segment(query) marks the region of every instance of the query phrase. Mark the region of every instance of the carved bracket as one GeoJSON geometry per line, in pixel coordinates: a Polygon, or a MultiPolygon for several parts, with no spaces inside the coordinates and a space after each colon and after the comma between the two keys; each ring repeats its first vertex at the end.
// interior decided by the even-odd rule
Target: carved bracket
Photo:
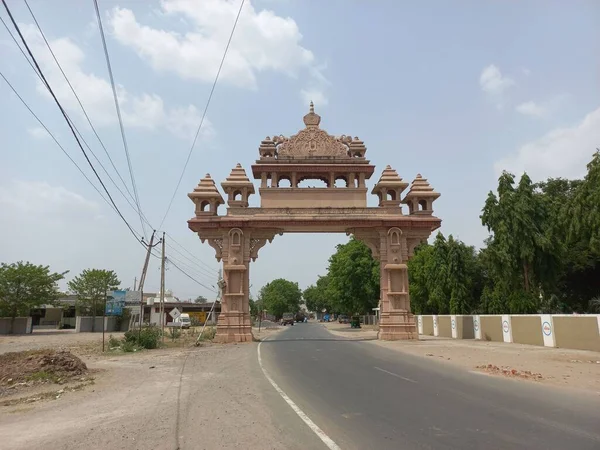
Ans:
{"type": "Polygon", "coordinates": [[[373,259],[380,259],[380,243],[381,239],[378,231],[374,230],[353,229],[349,229],[345,231],[347,235],[352,235],[359,240],[369,247],[372,252],[373,259]]]}

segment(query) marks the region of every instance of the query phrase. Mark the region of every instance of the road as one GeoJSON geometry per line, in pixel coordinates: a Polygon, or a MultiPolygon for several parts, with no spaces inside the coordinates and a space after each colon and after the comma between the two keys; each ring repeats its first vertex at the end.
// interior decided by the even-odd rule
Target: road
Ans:
{"type": "MultiPolygon", "coordinates": [[[[600,395],[583,394],[573,390],[546,387],[529,382],[506,379],[468,372],[433,360],[407,355],[381,347],[372,342],[354,341],[335,336],[318,323],[297,324],[261,343],[260,351],[263,368],[276,384],[340,449],[487,449],[570,449],[575,450],[600,449],[600,395]]],[[[328,447],[319,441],[321,448],[328,447]]]]}

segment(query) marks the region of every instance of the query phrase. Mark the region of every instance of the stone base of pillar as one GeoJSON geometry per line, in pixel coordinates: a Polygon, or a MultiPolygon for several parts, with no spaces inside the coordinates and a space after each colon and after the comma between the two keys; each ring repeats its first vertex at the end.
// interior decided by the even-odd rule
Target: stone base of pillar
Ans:
{"type": "Polygon", "coordinates": [[[217,331],[213,342],[222,343],[228,343],[249,342],[253,341],[252,329],[249,314],[229,312],[220,313],[217,325],[217,331]]]}
{"type": "Polygon", "coordinates": [[[382,313],[380,320],[379,327],[378,339],[391,341],[400,340],[418,340],[418,330],[415,318],[413,314],[406,311],[396,311],[389,313],[382,313]]]}

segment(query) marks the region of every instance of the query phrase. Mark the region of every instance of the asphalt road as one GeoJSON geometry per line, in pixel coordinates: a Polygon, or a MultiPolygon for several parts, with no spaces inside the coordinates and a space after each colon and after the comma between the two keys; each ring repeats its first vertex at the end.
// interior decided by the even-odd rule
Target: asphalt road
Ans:
{"type": "MultiPolygon", "coordinates": [[[[572,390],[546,387],[529,382],[505,379],[468,372],[439,362],[404,354],[378,346],[372,342],[352,341],[332,335],[319,323],[306,323],[293,326],[261,344],[261,355],[264,368],[275,382],[296,405],[342,449],[461,449],[519,449],[600,450],[600,394],[585,394],[572,390]]],[[[313,442],[307,448],[317,448],[313,442]]]]}

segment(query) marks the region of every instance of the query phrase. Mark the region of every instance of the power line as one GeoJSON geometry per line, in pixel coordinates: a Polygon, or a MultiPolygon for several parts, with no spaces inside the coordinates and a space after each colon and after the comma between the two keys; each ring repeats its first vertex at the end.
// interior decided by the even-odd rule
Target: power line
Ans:
{"type": "Polygon", "coordinates": [[[146,235],[146,231],[142,215],[139,197],[136,184],[125,132],[120,108],[109,55],[102,23],[101,16],[97,0],[93,0],[95,9],[104,52],[110,80],[114,101],[119,123],[121,135],[128,165],[129,172],[131,180],[136,203],[144,235],[146,235]]]}
{"type": "MultiPolygon", "coordinates": [[[[146,248],[145,244],[139,238],[140,233],[134,231],[124,218],[82,147],[77,136],[73,131],[75,129],[80,138],[122,196],[133,210],[139,214],[144,223],[153,228],[140,207],[136,208],[123,192],[91,148],[79,130],[58,101],[46,79],[14,20],[6,2],[2,0],[10,18],[35,65],[30,60],[2,18],[0,20],[32,69],[53,97],[66,120],[74,136],[88,163],[110,199],[110,203],[73,159],[43,122],[30,107],[4,75],[0,73],[3,79],[23,104],[46,131],[63,152],[100,196],[122,219],[139,242],[146,248]]],[[[92,123],[80,99],[61,66],[54,53],[33,12],[25,0],[27,6],[36,24],[39,31],[62,74],[74,94],[89,124],[105,152],[130,197],[133,197],[121,175],[115,165],[109,153],[92,123]]],[[[198,262],[216,275],[217,271],[199,259],[167,233],[173,242],[191,256],[194,260],[190,259],[168,244],[172,250],[199,267],[195,269],[177,259],[174,260],[191,270],[199,272],[203,276],[209,277],[213,275],[207,273],[206,269],[201,268],[198,262]]],[[[202,284],[178,267],[178,269],[197,283],[202,284]]],[[[159,259],[158,255],[152,254],[159,259]]]]}
{"type": "Polygon", "coordinates": [[[119,210],[110,193],[90,160],[77,135],[65,111],[45,77],[37,61],[31,51],[23,35],[10,10],[5,0],[1,0],[12,23],[28,53],[36,67],[43,81],[61,112],[88,164],[94,173],[116,211],[138,242],[140,240],[131,226],[119,210]]]}
{"type": "Polygon", "coordinates": [[[26,102],[20,95],[9,81],[1,71],[0,73],[0,77],[2,77],[6,83],[13,92],[22,103],[29,111],[37,121],[45,130],[57,145],[83,176],[88,182],[96,191],[105,202],[114,210],[114,206],[110,204],[110,203],[100,191],[97,187],[88,177],[85,173],[80,167],[73,159],[59,142],[54,135],[41,120],[29,106],[26,102]]]}
{"type": "Polygon", "coordinates": [[[165,213],[161,221],[159,228],[161,228],[172,206],[172,204],[179,188],[188,165],[197,140],[204,121],[218,80],[231,42],[240,16],[245,0],[242,0],[231,32],[213,84],[205,107],[201,119],[200,123],[187,156],[185,163],[165,213]]]}
{"type": "Polygon", "coordinates": [[[185,247],[179,243],[167,232],[166,231],[167,236],[180,248],[183,250],[194,259],[198,259],[198,261],[201,265],[205,267],[211,272],[217,273],[219,272],[209,265],[205,263],[199,259],[185,247]]]}
{"type": "Polygon", "coordinates": [[[200,285],[211,292],[218,293],[214,288],[209,287],[192,277],[173,262],[171,258],[166,258],[168,262],[174,266],[174,267],[193,281],[200,285]]]}
{"type": "MultiPolygon", "coordinates": [[[[38,21],[27,0],[24,1],[42,37],[55,62],[62,74],[64,78],[78,102],[81,109],[87,121],[108,158],[111,165],[114,169],[130,197],[134,199],[126,183],[115,165],[113,160],[93,124],[92,123],[90,118],[78,95],[64,71],[50,45],[38,21]]],[[[7,28],[13,39],[18,46],[18,43],[7,28]]],[[[20,50],[24,55],[27,58],[22,49],[20,50]]],[[[109,174],[105,169],[105,173],[109,174]]]]}
{"type": "MultiPolygon", "coordinates": [[[[127,202],[132,209],[137,213],[139,211],[131,202],[129,198],[134,199],[123,179],[113,163],[112,165],[124,185],[129,197],[125,195],[119,186],[112,177],[109,172],[87,142],[73,120],[70,117],[67,112],[67,116],[82,141],[114,186],[127,202]]],[[[14,36],[2,18],[1,16],[0,19],[4,25],[7,31],[21,52],[23,56],[42,83],[47,88],[42,78],[35,67],[14,36]]],[[[97,134],[96,134],[107,155],[112,163],[109,153],[97,134]]],[[[20,97],[15,88],[11,86],[16,95],[20,97]]],[[[79,99],[75,91],[71,86],[74,95],[79,99]]],[[[80,104],[87,118],[86,112],[81,103],[80,104]]],[[[60,65],[56,59],[55,60],[60,69],[60,65]]],[[[65,74],[66,81],[70,84],[68,79],[65,74]]],[[[26,103],[24,103],[27,108],[31,110],[26,103]]],[[[90,121],[90,126],[95,130],[90,121]]],[[[151,226],[147,220],[145,222],[151,226]]],[[[52,52],[51,48],[49,47],[50,51],[52,52]]],[[[40,28],[43,37],[43,33],[40,28]]]]}

